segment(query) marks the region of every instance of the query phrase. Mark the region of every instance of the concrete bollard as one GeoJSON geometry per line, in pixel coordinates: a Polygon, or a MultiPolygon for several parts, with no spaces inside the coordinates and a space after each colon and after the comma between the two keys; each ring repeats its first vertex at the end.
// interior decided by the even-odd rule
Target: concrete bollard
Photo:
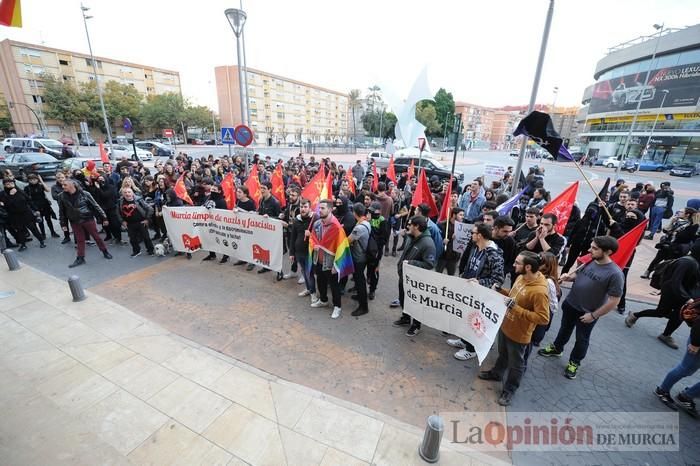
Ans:
{"type": "Polygon", "coordinates": [[[430,415],[427,421],[427,424],[422,443],[419,447],[419,456],[425,461],[429,463],[435,463],[439,461],[439,450],[442,436],[444,429],[444,423],[440,416],[434,415],[430,415]]]}
{"type": "Polygon", "coordinates": [[[20,264],[18,260],[17,255],[15,251],[11,249],[4,249],[3,254],[7,263],[8,267],[10,271],[14,271],[20,269],[20,264]]]}
{"type": "Polygon", "coordinates": [[[74,275],[68,278],[68,282],[71,293],[73,298],[73,302],[79,302],[85,300],[86,296],[79,277],[74,275]]]}

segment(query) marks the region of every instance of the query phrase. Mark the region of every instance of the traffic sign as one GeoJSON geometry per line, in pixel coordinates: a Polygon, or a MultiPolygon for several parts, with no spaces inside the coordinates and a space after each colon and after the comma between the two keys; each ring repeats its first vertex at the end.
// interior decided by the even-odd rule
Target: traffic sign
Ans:
{"type": "Polygon", "coordinates": [[[127,133],[131,133],[133,132],[133,128],[131,120],[128,118],[124,118],[123,121],[123,127],[125,132],[127,133]]]}
{"type": "Polygon", "coordinates": [[[421,152],[425,150],[426,143],[426,139],[424,138],[418,138],[418,143],[419,149],[421,152]]]}
{"type": "Polygon", "coordinates": [[[162,133],[164,138],[171,138],[174,136],[174,132],[173,129],[163,129],[163,131],[162,133]]]}
{"type": "Polygon", "coordinates": [[[235,129],[231,127],[230,127],[222,127],[221,130],[221,139],[223,144],[236,144],[235,129]]]}
{"type": "Polygon", "coordinates": [[[235,129],[235,134],[234,134],[236,142],[240,145],[246,147],[252,143],[254,138],[252,130],[248,126],[244,125],[238,125],[235,129]]]}

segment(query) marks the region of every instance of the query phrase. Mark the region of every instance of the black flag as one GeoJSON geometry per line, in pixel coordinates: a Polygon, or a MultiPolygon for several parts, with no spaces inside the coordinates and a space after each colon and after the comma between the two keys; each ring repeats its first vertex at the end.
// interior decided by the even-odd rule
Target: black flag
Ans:
{"type": "Polygon", "coordinates": [[[537,111],[533,111],[520,121],[512,135],[517,136],[523,134],[531,138],[539,145],[550,153],[554,157],[561,156],[569,160],[573,160],[567,149],[562,145],[563,140],[555,130],[551,118],[549,114],[537,111]]]}

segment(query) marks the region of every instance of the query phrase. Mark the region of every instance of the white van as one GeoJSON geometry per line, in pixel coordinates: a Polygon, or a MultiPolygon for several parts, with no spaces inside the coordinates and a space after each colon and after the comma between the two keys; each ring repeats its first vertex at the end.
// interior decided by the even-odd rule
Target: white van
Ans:
{"type": "Polygon", "coordinates": [[[54,139],[40,138],[5,138],[2,143],[3,149],[6,153],[25,152],[39,152],[43,149],[43,152],[53,156],[58,159],[64,158],[62,153],[63,145],[62,143],[54,139]]]}

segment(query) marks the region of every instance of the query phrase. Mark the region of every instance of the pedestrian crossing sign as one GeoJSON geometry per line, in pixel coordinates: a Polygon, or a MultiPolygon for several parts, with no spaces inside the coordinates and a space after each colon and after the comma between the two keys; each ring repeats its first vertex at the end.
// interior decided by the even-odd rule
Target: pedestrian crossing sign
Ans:
{"type": "Polygon", "coordinates": [[[221,140],[223,144],[234,144],[236,143],[235,138],[235,133],[234,128],[230,127],[222,127],[221,130],[221,140]]]}

